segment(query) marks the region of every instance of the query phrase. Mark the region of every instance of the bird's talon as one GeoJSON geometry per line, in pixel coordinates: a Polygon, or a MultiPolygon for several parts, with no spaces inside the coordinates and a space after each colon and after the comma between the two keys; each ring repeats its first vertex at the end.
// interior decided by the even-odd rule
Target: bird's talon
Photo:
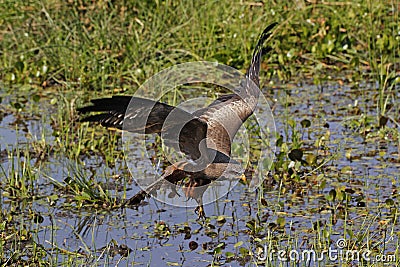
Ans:
{"type": "Polygon", "coordinates": [[[206,219],[206,213],[205,215],[204,209],[202,205],[201,205],[197,207],[196,206],[195,213],[198,215],[198,219],[206,219]]]}
{"type": "Polygon", "coordinates": [[[245,185],[249,185],[250,181],[247,180],[247,178],[244,173],[240,176],[240,181],[245,185]]]}

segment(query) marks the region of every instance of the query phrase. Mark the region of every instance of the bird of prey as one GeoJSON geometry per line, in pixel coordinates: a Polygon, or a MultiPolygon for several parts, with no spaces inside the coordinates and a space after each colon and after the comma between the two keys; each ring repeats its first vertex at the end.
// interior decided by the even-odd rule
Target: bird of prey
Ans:
{"type": "Polygon", "coordinates": [[[107,128],[117,128],[125,131],[148,134],[155,133],[161,134],[166,143],[184,153],[191,160],[184,160],[166,167],[160,178],[125,202],[124,205],[138,205],[147,197],[153,194],[166,182],[176,184],[184,180],[188,181],[183,187],[186,197],[195,199],[198,204],[196,211],[200,217],[205,217],[202,201],[202,197],[207,185],[221,177],[239,177],[242,173],[241,165],[231,158],[231,144],[235,135],[242,124],[253,112],[256,107],[259,96],[259,74],[262,56],[270,47],[264,48],[264,42],[271,36],[271,31],[277,24],[273,23],[265,28],[258,40],[253,53],[250,65],[246,73],[245,78],[237,92],[220,96],[207,107],[198,110],[192,113],[187,112],[181,109],[164,103],[148,99],[128,96],[114,96],[110,98],[95,99],[91,101],[92,105],[80,108],[77,111],[81,113],[99,112],[96,114],[84,117],[81,121],[97,122],[107,128]],[[174,120],[168,119],[168,125],[163,124],[172,113],[174,120]]]}

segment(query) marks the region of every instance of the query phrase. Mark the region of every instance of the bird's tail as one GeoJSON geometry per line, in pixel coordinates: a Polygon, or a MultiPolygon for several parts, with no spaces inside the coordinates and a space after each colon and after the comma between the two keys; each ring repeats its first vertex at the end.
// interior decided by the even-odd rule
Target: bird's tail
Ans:
{"type": "Polygon", "coordinates": [[[132,197],[123,202],[122,207],[131,206],[136,206],[142,203],[143,200],[147,197],[151,197],[152,194],[156,193],[156,192],[162,185],[165,181],[165,177],[163,176],[148,186],[147,185],[146,189],[140,191],[132,197]]]}
{"type": "Polygon", "coordinates": [[[265,28],[260,37],[254,50],[250,66],[249,67],[246,74],[246,77],[250,79],[259,87],[259,74],[261,62],[262,55],[266,53],[272,49],[269,47],[264,47],[264,43],[271,35],[271,31],[277,24],[278,23],[273,23],[271,24],[265,28]]]}
{"type": "Polygon", "coordinates": [[[176,163],[176,165],[171,165],[165,169],[163,175],[158,178],[158,179],[136,194],[132,197],[126,200],[122,205],[123,207],[128,206],[136,206],[140,204],[146,197],[149,197],[157,192],[165,183],[176,184],[185,178],[187,174],[181,169],[176,166],[182,164],[187,164],[184,162],[180,163],[176,163]]]}

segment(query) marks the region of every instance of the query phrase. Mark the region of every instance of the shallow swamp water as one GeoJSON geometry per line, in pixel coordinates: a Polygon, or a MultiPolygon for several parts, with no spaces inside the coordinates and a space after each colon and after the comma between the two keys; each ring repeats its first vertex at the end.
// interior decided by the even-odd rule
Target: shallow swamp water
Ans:
{"type": "MultiPolygon", "coordinates": [[[[83,266],[337,266],[356,266],[373,262],[395,266],[400,261],[399,250],[398,196],[400,166],[399,107],[392,105],[388,110],[388,118],[382,127],[375,126],[377,89],[371,84],[348,86],[333,83],[325,86],[299,85],[263,88],[272,108],[279,137],[273,170],[269,173],[263,186],[254,192],[248,192],[245,185],[239,184],[225,196],[205,206],[207,220],[198,220],[192,208],[175,207],[150,199],[136,208],[112,208],[114,203],[139,191],[121,156],[120,134],[103,130],[98,126],[82,125],[75,121],[61,121],[59,106],[65,100],[56,95],[34,94],[6,95],[6,90],[1,90],[0,127],[1,149],[0,154],[1,218],[2,250],[9,263],[33,263],[40,259],[52,265],[83,266]],[[318,255],[330,248],[339,251],[370,251],[369,259],[344,257],[302,260],[301,253],[305,250],[315,250],[318,255]],[[303,153],[301,162],[292,161],[286,154],[299,148],[303,153]],[[100,147],[95,144],[96,139],[107,146],[100,147]],[[92,139],[83,141],[82,136],[92,135],[92,139]],[[286,251],[285,255],[277,255],[279,250],[286,251]],[[85,150],[71,149],[75,145],[85,150]],[[58,148],[64,142],[65,148],[58,148]]],[[[395,90],[396,100],[400,97],[399,90],[395,90]]],[[[142,154],[137,153],[138,161],[142,154]]]]}

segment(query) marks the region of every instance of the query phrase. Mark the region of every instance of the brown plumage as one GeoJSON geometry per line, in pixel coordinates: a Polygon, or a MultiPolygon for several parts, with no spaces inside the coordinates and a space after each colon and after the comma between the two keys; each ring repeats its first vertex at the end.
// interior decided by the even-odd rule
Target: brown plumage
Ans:
{"type": "Polygon", "coordinates": [[[179,162],[166,168],[162,176],[145,190],[141,191],[127,201],[126,205],[137,205],[147,196],[156,192],[161,186],[166,181],[176,184],[186,177],[191,177],[185,188],[186,196],[197,200],[199,204],[197,210],[200,216],[204,216],[202,204],[202,196],[205,190],[204,186],[221,177],[222,174],[234,177],[241,174],[242,169],[239,163],[230,158],[231,152],[231,144],[235,135],[242,124],[253,112],[257,104],[259,93],[259,73],[262,54],[266,51],[263,47],[265,40],[269,38],[270,32],[277,23],[273,23],[265,29],[259,39],[254,51],[250,65],[246,73],[246,79],[236,93],[221,96],[207,107],[191,113],[167,104],[147,99],[127,96],[114,96],[110,98],[97,99],[91,101],[93,105],[78,109],[80,113],[98,112],[102,113],[85,117],[81,121],[98,122],[103,126],[117,128],[131,132],[148,134],[153,133],[161,133],[167,145],[178,148],[192,160],[179,162]],[[165,120],[172,113],[174,120],[168,120],[168,125],[163,125],[165,120]],[[182,126],[183,120],[187,123],[182,126]],[[179,140],[177,145],[175,140],[179,140]]]}

